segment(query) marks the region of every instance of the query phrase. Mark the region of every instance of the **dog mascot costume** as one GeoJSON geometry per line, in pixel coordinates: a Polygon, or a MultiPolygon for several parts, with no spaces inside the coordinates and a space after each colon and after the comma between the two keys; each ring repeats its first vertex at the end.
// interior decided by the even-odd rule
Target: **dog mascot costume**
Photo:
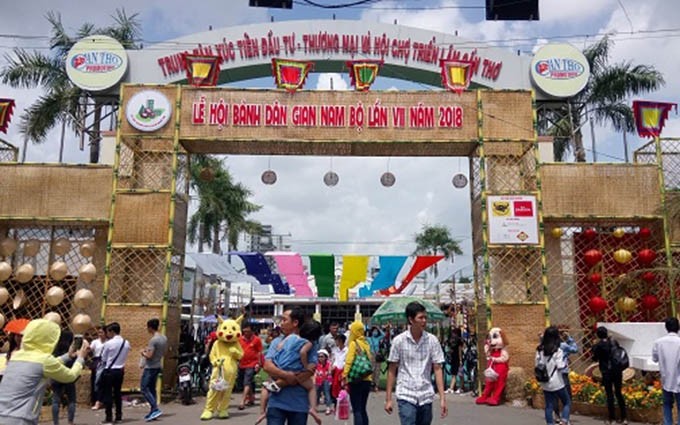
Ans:
{"type": "Polygon", "coordinates": [[[204,420],[211,420],[216,412],[219,419],[227,419],[229,415],[228,409],[234,384],[238,373],[238,363],[244,354],[239,341],[241,334],[241,323],[243,315],[236,319],[224,320],[218,316],[217,340],[213,343],[209,356],[210,361],[213,368],[210,383],[210,389],[207,395],[206,405],[199,419],[204,420]]]}
{"type": "Polygon", "coordinates": [[[489,332],[484,348],[488,364],[488,368],[496,372],[497,376],[489,376],[494,374],[485,372],[485,385],[483,393],[476,399],[476,404],[485,404],[495,406],[500,404],[502,395],[506,384],[509,370],[509,355],[505,347],[509,344],[504,332],[500,328],[494,327],[489,332]]]}

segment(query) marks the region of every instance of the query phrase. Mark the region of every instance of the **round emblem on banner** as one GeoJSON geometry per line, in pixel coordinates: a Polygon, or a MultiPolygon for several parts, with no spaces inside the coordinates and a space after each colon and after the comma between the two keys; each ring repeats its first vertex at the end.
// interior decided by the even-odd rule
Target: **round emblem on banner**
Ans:
{"type": "Polygon", "coordinates": [[[116,39],[103,35],[95,35],[86,37],[75,43],[68,53],[65,66],[68,77],[74,84],[84,90],[99,91],[108,89],[117,85],[123,77],[128,67],[128,58],[125,49],[116,39]]]}
{"type": "Polygon", "coordinates": [[[274,184],[277,180],[277,176],[275,172],[272,170],[267,170],[262,173],[261,177],[261,181],[265,184],[270,185],[274,184]]]}
{"type": "Polygon", "coordinates": [[[452,179],[452,183],[455,188],[463,188],[467,185],[468,181],[467,177],[463,174],[458,174],[454,175],[452,179]]]}
{"type": "Polygon", "coordinates": [[[137,93],[128,100],[126,107],[126,116],[127,120],[131,126],[140,131],[147,132],[152,132],[160,129],[166,125],[172,114],[172,108],[169,101],[161,92],[154,90],[145,90],[137,93]]]}
{"type": "Polygon", "coordinates": [[[385,187],[390,187],[394,185],[396,181],[396,177],[390,172],[386,172],[381,175],[380,180],[381,184],[385,187]]]}
{"type": "Polygon", "coordinates": [[[329,171],[324,175],[323,179],[324,183],[328,186],[333,186],[337,185],[339,181],[339,177],[335,172],[331,171],[329,171]]]}

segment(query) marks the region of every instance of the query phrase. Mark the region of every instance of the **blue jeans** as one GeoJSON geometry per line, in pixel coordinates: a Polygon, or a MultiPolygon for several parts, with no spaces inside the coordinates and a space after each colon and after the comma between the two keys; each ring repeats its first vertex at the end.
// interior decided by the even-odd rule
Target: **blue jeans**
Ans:
{"type": "Polygon", "coordinates": [[[161,370],[160,368],[145,368],[142,375],[140,387],[140,391],[146,400],[150,405],[150,413],[158,409],[156,398],[156,386],[157,378],[161,370]]]}
{"type": "Polygon", "coordinates": [[[56,382],[52,384],[53,395],[52,402],[52,409],[53,425],[59,425],[59,415],[62,396],[65,393],[68,400],[68,405],[67,409],[68,415],[68,422],[73,424],[76,410],[76,388],[74,383],[64,384],[56,382]]]}
{"type": "Polygon", "coordinates": [[[433,417],[432,410],[432,405],[431,403],[418,406],[409,402],[402,400],[397,400],[399,412],[399,416],[401,425],[430,425],[433,417]]]}
{"type": "Polygon", "coordinates": [[[285,410],[273,407],[268,407],[267,412],[267,425],[307,425],[308,412],[301,412],[285,411],[285,410]]]}
{"type": "Polygon", "coordinates": [[[567,392],[566,386],[556,391],[544,391],[545,405],[545,419],[547,424],[550,425],[554,424],[553,412],[559,398],[563,405],[562,414],[562,418],[563,422],[568,422],[570,415],[571,400],[567,392]]]}
{"type": "Polygon", "coordinates": [[[322,391],[324,396],[326,407],[332,410],[333,406],[333,400],[331,394],[331,382],[325,380],[321,385],[317,386],[317,404],[318,404],[322,391]]]}
{"type": "Polygon", "coordinates": [[[672,413],[674,401],[677,406],[678,411],[680,416],[680,393],[676,393],[662,390],[663,396],[663,414],[664,416],[663,425],[673,425],[672,413]]]}

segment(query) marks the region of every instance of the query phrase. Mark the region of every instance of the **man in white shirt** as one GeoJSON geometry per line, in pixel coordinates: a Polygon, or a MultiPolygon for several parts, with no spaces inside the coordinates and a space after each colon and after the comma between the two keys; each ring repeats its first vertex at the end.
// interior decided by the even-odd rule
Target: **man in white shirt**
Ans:
{"type": "Polygon", "coordinates": [[[427,324],[427,315],[425,307],[421,304],[414,301],[407,305],[405,313],[409,325],[409,330],[398,335],[393,340],[388,360],[389,364],[387,380],[385,411],[389,414],[393,412],[392,401],[392,392],[396,377],[396,396],[399,409],[399,416],[401,425],[430,425],[433,417],[432,410],[432,405],[434,398],[434,391],[431,381],[431,375],[434,370],[436,384],[440,399],[441,419],[447,416],[442,366],[445,360],[442,348],[436,336],[424,331],[427,324]]]}
{"type": "Polygon", "coordinates": [[[121,390],[124,374],[124,367],[130,350],[130,346],[129,342],[120,336],[120,326],[118,322],[113,322],[106,327],[106,332],[108,339],[104,344],[102,351],[101,359],[102,369],[100,373],[100,379],[101,393],[105,409],[105,419],[103,425],[113,425],[113,406],[115,402],[115,421],[118,422],[122,421],[122,403],[121,390]]]}
{"type": "Polygon", "coordinates": [[[652,352],[653,361],[659,363],[659,367],[662,385],[663,399],[663,403],[664,425],[672,425],[673,421],[672,415],[673,405],[675,401],[680,415],[680,337],[678,334],[680,327],[680,323],[676,317],[670,317],[665,320],[665,327],[668,334],[656,340],[653,345],[652,352]]]}
{"type": "Polygon", "coordinates": [[[106,332],[104,328],[100,326],[96,327],[98,337],[92,340],[90,344],[90,349],[92,354],[91,373],[91,398],[92,410],[97,410],[102,407],[100,385],[97,383],[98,373],[101,369],[99,367],[103,346],[106,340],[106,332]]]}

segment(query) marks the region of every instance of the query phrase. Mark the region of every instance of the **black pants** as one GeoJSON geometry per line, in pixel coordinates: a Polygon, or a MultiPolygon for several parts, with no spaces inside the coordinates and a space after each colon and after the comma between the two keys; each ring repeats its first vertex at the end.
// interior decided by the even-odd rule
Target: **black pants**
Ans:
{"type": "Polygon", "coordinates": [[[350,383],[349,388],[350,400],[353,412],[353,425],[369,425],[369,419],[366,408],[372,382],[364,380],[361,380],[356,382],[350,383]]]}
{"type": "Polygon", "coordinates": [[[103,404],[104,402],[105,410],[106,422],[113,422],[112,410],[115,402],[115,420],[118,421],[122,420],[122,403],[121,390],[124,374],[124,369],[112,369],[109,371],[103,371],[100,380],[100,387],[103,404]]]}
{"type": "Polygon", "coordinates": [[[614,396],[620,409],[621,420],[627,419],[625,401],[621,392],[622,386],[622,371],[609,371],[602,373],[602,381],[604,389],[605,389],[607,404],[609,418],[610,422],[615,420],[615,415],[614,396]]]}

